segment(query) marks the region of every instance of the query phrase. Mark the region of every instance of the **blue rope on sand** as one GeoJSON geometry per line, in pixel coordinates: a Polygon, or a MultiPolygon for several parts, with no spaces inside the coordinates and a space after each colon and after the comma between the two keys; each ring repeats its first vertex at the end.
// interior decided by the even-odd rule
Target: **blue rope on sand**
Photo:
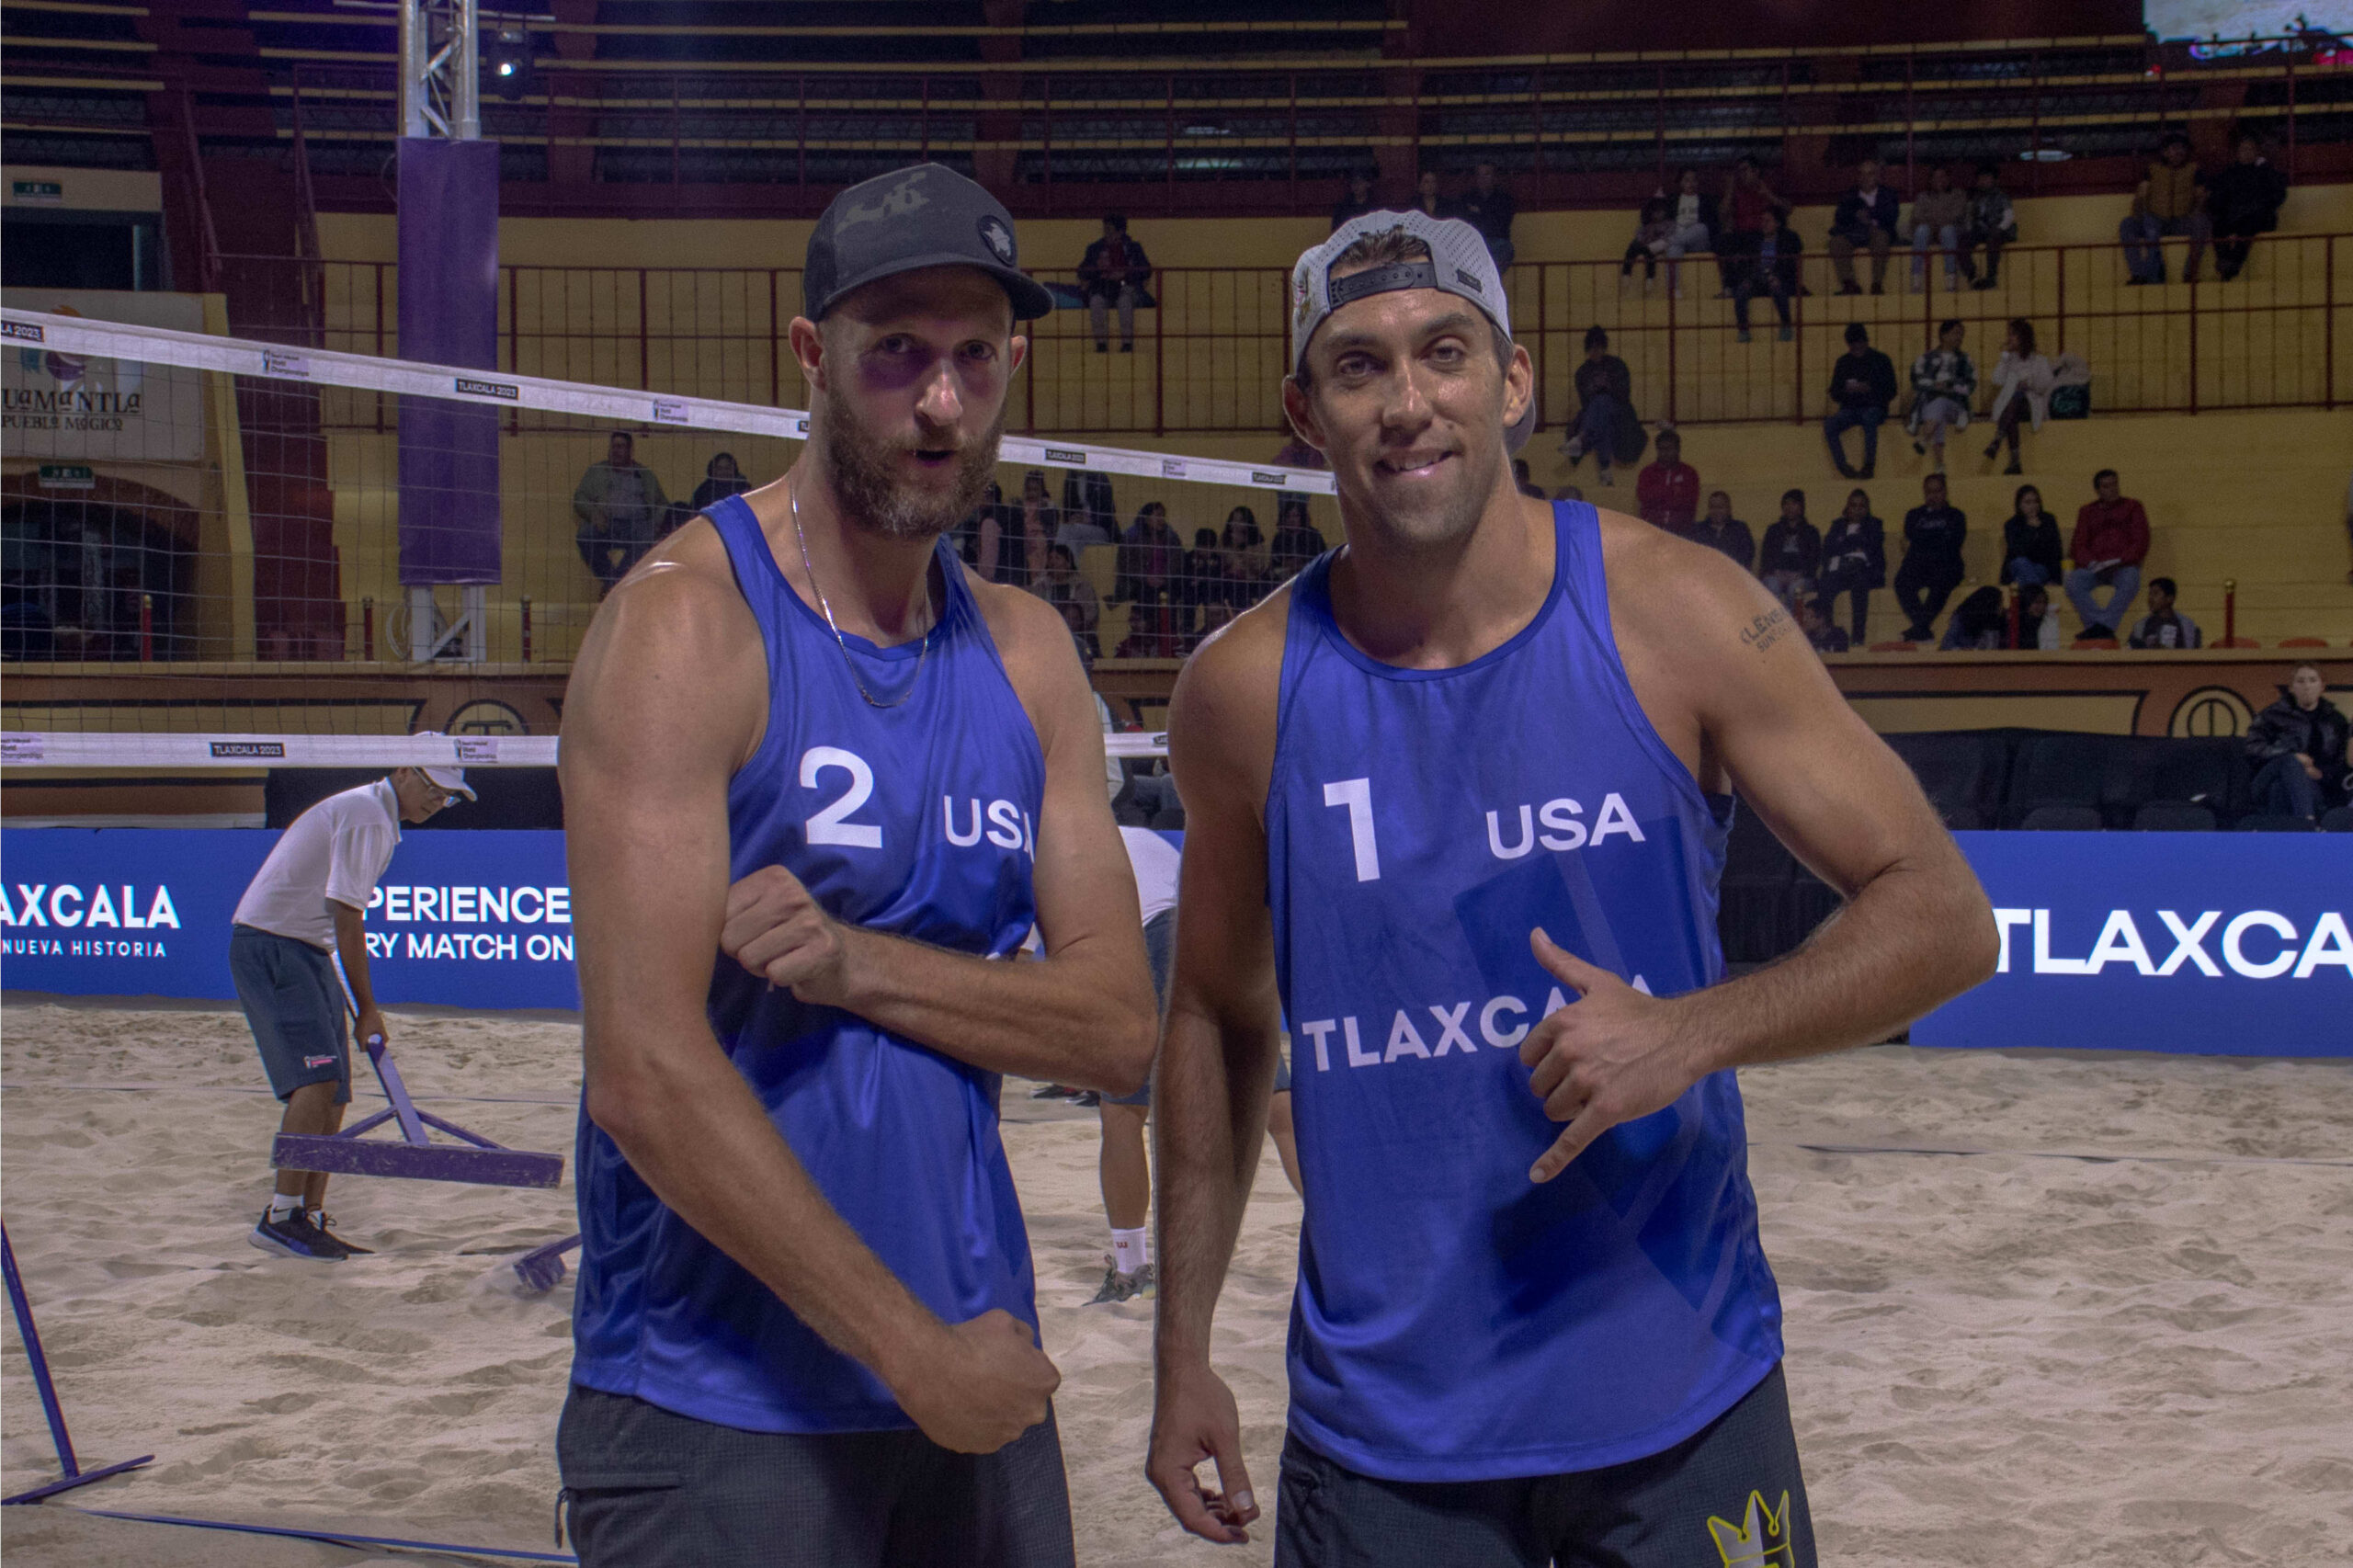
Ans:
{"type": "Polygon", "coordinates": [[[577,1563],[574,1555],[360,1535],[324,1529],[280,1527],[76,1507],[75,1511],[117,1519],[314,1540],[327,1544],[398,1548],[554,1563],[577,1563]]]}

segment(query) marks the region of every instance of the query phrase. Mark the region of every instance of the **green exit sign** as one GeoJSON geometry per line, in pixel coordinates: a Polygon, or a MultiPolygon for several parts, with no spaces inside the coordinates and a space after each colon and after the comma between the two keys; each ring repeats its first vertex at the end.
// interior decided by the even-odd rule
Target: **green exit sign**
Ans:
{"type": "Polygon", "coordinates": [[[13,199],[21,202],[58,203],[63,201],[63,194],[62,182],[43,180],[17,180],[12,182],[13,199]]]}
{"type": "Polygon", "coordinates": [[[90,490],[95,488],[95,474],[91,468],[85,465],[44,463],[39,466],[38,485],[45,489],[72,490],[90,490]]]}

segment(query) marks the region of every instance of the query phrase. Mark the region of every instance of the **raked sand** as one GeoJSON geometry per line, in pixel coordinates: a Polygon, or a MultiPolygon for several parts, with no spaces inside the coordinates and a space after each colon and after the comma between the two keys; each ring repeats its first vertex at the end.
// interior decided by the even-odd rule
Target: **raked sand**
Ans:
{"type": "MultiPolygon", "coordinates": [[[[2210,1563],[2285,1568],[2346,1562],[2353,1517],[2353,1063],[1881,1050],[1745,1074],[1765,1238],[1789,1310],[1789,1378],[1824,1562],[1885,1568],[2079,1568],[2210,1563]]],[[[546,1551],[557,1480],[551,1444],[569,1359],[570,1282],[543,1297],[519,1292],[506,1264],[518,1250],[572,1231],[571,1194],[341,1178],[329,1203],[346,1232],[381,1253],[332,1268],[269,1257],[245,1245],[276,1113],[236,1013],[57,1005],[15,997],[0,1009],[0,1165],[7,1219],[85,1465],[155,1451],[153,1467],[75,1494],[81,1506],[546,1551]]],[[[1065,1374],[1059,1403],[1083,1563],[1267,1562],[1269,1537],[1225,1553],[1182,1537],[1140,1476],[1149,1411],[1149,1303],[1088,1309],[1104,1249],[1091,1113],[1035,1104],[1008,1084],[1006,1138],[1032,1230],[1046,1346],[1065,1374]]],[[[517,1147],[571,1151],[578,1031],[563,1020],[394,1013],[395,1045],[411,1086],[441,1113],[517,1147]]],[[[1285,1403],[1282,1358],[1301,1210],[1268,1150],[1219,1319],[1221,1367],[1238,1397],[1260,1496],[1271,1502],[1285,1403]]],[[[0,1515],[0,1546],[13,1568],[345,1563],[380,1559],[367,1551],[87,1518],[53,1507],[0,1515]]],[[[0,1364],[0,1480],[12,1492],[54,1474],[39,1409],[12,1325],[0,1364]]]]}

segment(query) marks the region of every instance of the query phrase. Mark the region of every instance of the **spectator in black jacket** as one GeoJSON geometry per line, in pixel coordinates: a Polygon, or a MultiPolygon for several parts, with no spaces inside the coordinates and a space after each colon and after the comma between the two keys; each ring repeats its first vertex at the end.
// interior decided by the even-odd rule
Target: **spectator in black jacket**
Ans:
{"type": "Polygon", "coordinates": [[[1824,421],[1824,433],[1836,468],[1843,478],[1870,478],[1874,472],[1879,428],[1898,393],[1896,374],[1890,358],[1869,345],[1868,329],[1859,321],[1845,328],[1846,352],[1835,364],[1829,385],[1831,410],[1824,421]],[[1843,446],[1843,432],[1859,426],[1863,432],[1863,463],[1859,472],[1849,466],[1843,446]]]}
{"type": "Polygon", "coordinates": [[[2063,551],[2056,520],[2043,510],[2040,490],[2030,483],[2019,486],[2014,495],[2014,513],[2004,524],[2004,560],[1997,581],[2002,585],[2043,585],[2058,583],[2063,574],[2063,551]]]}
{"type": "Polygon", "coordinates": [[[1780,517],[1767,528],[1758,558],[1757,574],[1764,585],[1778,597],[1791,603],[1813,593],[1822,558],[1822,535],[1806,517],[1804,491],[1791,488],[1780,498],[1780,517]]]}
{"type": "Polygon", "coordinates": [[[1966,515],[1948,503],[1945,476],[1932,472],[1923,479],[1924,504],[1908,511],[1903,527],[1907,549],[1893,580],[1893,592],[1907,619],[1904,640],[1918,642],[1933,640],[1933,624],[1953,590],[1965,579],[1962,552],[1967,525],[1966,515]]]}
{"type": "Polygon", "coordinates": [[[1823,653],[1849,652],[1851,644],[1848,634],[1823,614],[1816,601],[1800,600],[1796,611],[1801,628],[1816,652],[1823,653]]]}
{"type": "Polygon", "coordinates": [[[1840,594],[1849,595],[1851,641],[1856,647],[1866,645],[1870,594],[1887,583],[1883,523],[1870,512],[1868,494],[1858,488],[1850,492],[1842,513],[1824,538],[1817,582],[1819,608],[1824,619],[1835,619],[1836,600],[1840,594]]]}
{"type": "Polygon", "coordinates": [[[1143,506],[1121,539],[1113,599],[1140,604],[1172,602],[1179,597],[1185,554],[1182,538],[1168,522],[1165,504],[1154,500],[1143,506]]]}
{"type": "Polygon", "coordinates": [[[1737,342],[1751,341],[1748,315],[1749,301],[1759,293],[1769,294],[1779,320],[1779,340],[1786,342],[1793,338],[1791,301],[1799,291],[1799,257],[1803,246],[1798,235],[1788,228],[1779,212],[1768,207],[1760,214],[1761,228],[1751,253],[1743,259],[1733,286],[1737,342]]]}
{"type": "Polygon", "coordinates": [[[693,513],[704,512],[725,497],[742,494],[751,488],[751,482],[741,474],[732,453],[721,451],[708,461],[705,480],[699,483],[693,494],[690,507],[693,513]]]}
{"type": "Polygon", "coordinates": [[[1858,166],[1858,185],[1840,199],[1835,210],[1827,247],[1839,282],[1839,293],[1850,295],[1863,292],[1856,276],[1852,256],[1857,249],[1868,249],[1871,256],[1870,294],[1881,294],[1899,216],[1900,200],[1893,189],[1880,183],[1881,161],[1867,155],[1858,166]]]}
{"type": "Polygon", "coordinates": [[[1332,228],[1334,232],[1349,221],[1367,212],[1380,210],[1374,196],[1374,179],[1370,172],[1358,169],[1350,172],[1347,177],[1348,192],[1335,204],[1332,214],[1332,228]]]}
{"type": "Polygon", "coordinates": [[[1597,457],[1601,485],[1613,485],[1613,464],[1621,457],[1630,461],[1640,453],[1644,438],[1631,401],[1631,373],[1623,360],[1608,351],[1609,340],[1604,328],[1595,324],[1584,336],[1586,358],[1576,368],[1572,381],[1581,403],[1577,420],[1563,441],[1562,451],[1574,469],[1588,451],[1597,457]],[[1624,450],[1631,444],[1633,449],[1631,455],[1624,450]]]}
{"type": "Polygon", "coordinates": [[[2297,665],[2280,699],[2254,718],[2245,741],[2247,758],[2256,769],[2253,797],[2260,812],[2315,819],[2324,810],[2347,801],[2348,772],[2353,772],[2347,718],[2325,696],[2325,678],[2316,664],[2297,665]]]}
{"type": "Polygon", "coordinates": [[[1756,550],[1754,537],[1747,524],[1733,517],[1728,493],[1718,489],[1708,495],[1705,512],[1683,534],[1693,542],[1720,551],[1745,570],[1754,572],[1756,550]]]}
{"type": "Polygon", "coordinates": [[[1108,315],[1115,302],[1119,312],[1122,353],[1133,352],[1134,315],[1154,270],[1142,246],[1128,237],[1125,216],[1113,212],[1102,220],[1102,236],[1086,249],[1076,273],[1086,296],[1097,354],[1108,352],[1108,315]]]}
{"type": "Polygon", "coordinates": [[[1287,581],[1325,551],[1327,542],[1312,523],[1306,501],[1294,499],[1281,503],[1270,547],[1271,575],[1276,582],[1287,581]]]}
{"type": "Polygon", "coordinates": [[[1516,203],[1510,192],[1497,185],[1497,169],[1492,162],[1475,164],[1473,187],[1456,200],[1453,214],[1472,224],[1482,234],[1499,274],[1508,269],[1516,254],[1510,232],[1516,214],[1516,203]]]}
{"type": "Polygon", "coordinates": [[[2007,617],[2003,595],[1997,586],[1981,586],[1964,598],[1956,608],[1939,645],[1939,651],[1991,651],[2003,646],[2007,617]]]}
{"type": "Polygon", "coordinates": [[[2234,278],[2245,264],[2255,237],[2276,229],[2288,187],[2285,176],[2264,158],[2260,141],[2250,132],[2237,138],[2235,160],[2218,175],[2210,188],[2209,202],[2218,277],[2225,282],[2234,278]]]}

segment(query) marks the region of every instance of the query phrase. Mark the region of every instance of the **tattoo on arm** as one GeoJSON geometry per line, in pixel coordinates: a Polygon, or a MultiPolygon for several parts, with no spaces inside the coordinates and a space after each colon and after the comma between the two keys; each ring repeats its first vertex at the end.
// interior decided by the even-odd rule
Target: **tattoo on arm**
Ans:
{"type": "Polygon", "coordinates": [[[1794,622],[1787,608],[1778,608],[1771,611],[1755,617],[1740,634],[1742,643],[1762,653],[1794,631],[1794,622]]]}

